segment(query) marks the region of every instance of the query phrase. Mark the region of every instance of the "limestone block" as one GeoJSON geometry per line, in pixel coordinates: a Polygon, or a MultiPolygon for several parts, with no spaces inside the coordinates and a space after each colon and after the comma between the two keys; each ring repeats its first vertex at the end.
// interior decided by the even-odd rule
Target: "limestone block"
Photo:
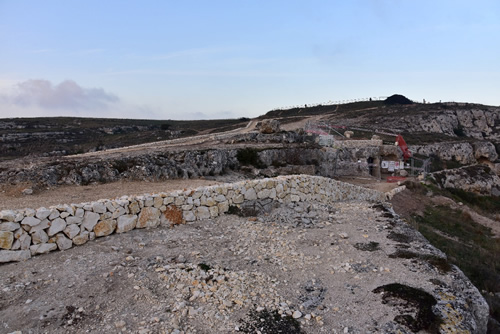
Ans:
{"type": "Polygon", "coordinates": [[[185,211],[184,210],[183,215],[184,220],[189,222],[192,221],[196,220],[196,217],[194,213],[192,212],[194,211],[185,211]]]}
{"type": "Polygon", "coordinates": [[[184,196],[176,196],[174,200],[174,204],[177,206],[182,206],[184,204],[184,200],[185,200],[184,196]]]}
{"type": "Polygon", "coordinates": [[[129,207],[129,213],[133,215],[138,214],[140,211],[140,206],[138,202],[137,201],[133,201],[129,204],[128,209],[129,207]]]}
{"type": "Polygon", "coordinates": [[[66,228],[67,224],[65,220],[60,218],[58,218],[51,222],[51,223],[50,227],[48,231],[48,235],[51,236],[52,236],[62,231],[66,228]]]}
{"type": "Polygon", "coordinates": [[[87,231],[85,231],[83,232],[72,239],[74,244],[77,245],[82,245],[86,243],[89,239],[89,232],[87,231]]]}
{"type": "Polygon", "coordinates": [[[219,203],[218,204],[218,210],[219,214],[221,214],[227,212],[229,209],[229,202],[227,201],[219,203]]]}
{"type": "Polygon", "coordinates": [[[233,199],[233,203],[235,204],[239,204],[243,203],[245,199],[244,196],[245,195],[239,194],[237,195],[235,195],[233,199]]]}
{"type": "Polygon", "coordinates": [[[37,225],[30,228],[29,233],[32,234],[38,231],[44,230],[49,228],[50,226],[50,221],[47,219],[45,219],[37,225]]]}
{"type": "MultiPolygon", "coordinates": [[[[78,225],[74,224],[70,224],[63,230],[64,234],[69,238],[72,239],[80,233],[80,228],[78,225]]],[[[68,218],[69,220],[69,217],[68,218]]]]}
{"type": "Polygon", "coordinates": [[[182,207],[181,207],[183,211],[188,211],[193,209],[193,205],[191,204],[189,205],[182,205],[182,207]]]}
{"type": "Polygon", "coordinates": [[[196,191],[190,196],[194,199],[198,199],[202,196],[202,192],[200,191],[196,191]]]}
{"type": "Polygon", "coordinates": [[[116,208],[112,201],[106,201],[105,204],[107,211],[112,212],[114,212],[116,208]]]}
{"type": "Polygon", "coordinates": [[[248,188],[244,195],[245,200],[255,200],[257,199],[257,195],[255,189],[251,188],[248,188]]]}
{"type": "Polygon", "coordinates": [[[73,244],[72,240],[68,239],[64,234],[60,233],[56,235],[56,243],[59,250],[65,250],[71,248],[73,244]]]}
{"type": "Polygon", "coordinates": [[[222,195],[217,195],[215,199],[215,201],[219,203],[222,202],[226,201],[226,197],[225,196],[221,194],[222,195]]]}
{"type": "Polygon", "coordinates": [[[48,240],[49,239],[47,233],[43,230],[39,230],[37,231],[31,235],[32,239],[32,242],[35,244],[46,243],[48,240]]]}
{"type": "Polygon", "coordinates": [[[167,206],[168,205],[174,202],[174,197],[170,196],[166,197],[165,197],[163,201],[163,204],[167,206]]]}
{"type": "Polygon", "coordinates": [[[115,219],[121,216],[126,214],[126,210],[124,207],[118,206],[113,213],[111,218],[114,219],[115,219]]]}
{"type": "Polygon", "coordinates": [[[196,209],[196,215],[198,218],[199,219],[206,219],[211,217],[210,212],[208,207],[204,206],[201,206],[196,209]]]}
{"type": "Polygon", "coordinates": [[[213,218],[217,217],[219,213],[219,209],[218,206],[213,206],[209,208],[210,216],[213,218]]]}
{"type": "Polygon", "coordinates": [[[57,210],[51,210],[51,213],[48,218],[49,220],[53,220],[59,217],[60,216],[60,212],[57,210]]]}
{"type": "Polygon", "coordinates": [[[0,211],[0,220],[8,221],[13,222],[15,221],[16,216],[16,212],[15,212],[11,210],[4,210],[0,211]]]}
{"type": "Polygon", "coordinates": [[[77,225],[81,225],[83,221],[83,217],[70,216],[66,218],[66,221],[68,225],[76,224],[77,225]]]}
{"type": "Polygon", "coordinates": [[[107,210],[106,205],[104,203],[100,202],[95,202],[93,203],[92,204],[92,211],[96,213],[105,213],[107,210]]]}
{"type": "Polygon", "coordinates": [[[163,198],[159,196],[155,196],[157,197],[154,197],[154,201],[153,206],[156,208],[161,208],[159,207],[163,206],[163,198]]]}
{"type": "Polygon", "coordinates": [[[10,231],[12,232],[19,229],[20,228],[20,224],[19,223],[11,222],[3,222],[5,223],[0,223],[0,231],[10,231]]]}
{"type": "Polygon", "coordinates": [[[88,211],[86,213],[85,211],[84,219],[82,225],[86,229],[89,231],[92,231],[93,229],[100,217],[98,213],[88,211]]]}
{"type": "Polygon", "coordinates": [[[27,217],[34,217],[36,213],[36,211],[35,210],[30,208],[26,208],[25,210],[24,208],[24,216],[27,217]]]}
{"type": "Polygon", "coordinates": [[[269,198],[274,199],[272,200],[276,199],[277,196],[276,189],[272,188],[274,189],[271,189],[269,194],[269,198]]]}
{"type": "Polygon", "coordinates": [[[38,225],[41,221],[41,220],[37,218],[30,216],[32,217],[27,217],[22,220],[21,224],[23,225],[27,225],[32,227],[33,226],[38,225]]]}
{"type": "Polygon", "coordinates": [[[202,199],[201,204],[203,206],[208,206],[208,207],[216,205],[217,202],[216,202],[214,198],[210,197],[207,197],[204,202],[202,199]]]}
{"type": "Polygon", "coordinates": [[[108,219],[109,220],[105,220],[98,222],[94,228],[94,232],[96,237],[100,237],[109,235],[113,233],[117,225],[117,224],[116,220],[108,219]]]}
{"type": "Polygon", "coordinates": [[[186,202],[188,205],[193,205],[194,201],[192,197],[187,197],[186,202]]]}
{"type": "Polygon", "coordinates": [[[257,193],[257,196],[259,199],[268,198],[270,193],[270,190],[266,188],[261,190],[257,193]]]}
{"type": "Polygon", "coordinates": [[[83,218],[84,216],[85,211],[81,208],[77,208],[75,211],[75,217],[79,217],[83,218]]]}
{"type": "Polygon", "coordinates": [[[149,197],[146,197],[144,204],[145,207],[149,207],[153,206],[154,202],[154,200],[152,196],[147,196],[149,197]]]}
{"type": "Polygon", "coordinates": [[[36,211],[35,217],[41,220],[43,220],[49,217],[52,212],[48,209],[44,207],[40,207],[42,208],[38,208],[36,211]]]}
{"type": "Polygon", "coordinates": [[[118,218],[117,223],[117,227],[116,232],[118,233],[122,233],[127,232],[135,228],[137,221],[138,216],[136,215],[123,215],[119,217],[118,218]]]}
{"type": "Polygon", "coordinates": [[[159,219],[160,213],[159,209],[152,207],[145,207],[141,212],[138,217],[138,222],[137,220],[136,228],[156,227],[160,224],[160,220],[159,219]]]}
{"type": "Polygon", "coordinates": [[[31,255],[42,254],[47,253],[49,252],[57,249],[57,245],[54,243],[41,243],[43,244],[38,244],[30,246],[31,255]]]}
{"type": "Polygon", "coordinates": [[[62,219],[64,219],[70,216],[70,213],[65,211],[63,212],[61,212],[59,217],[62,219]]]}
{"type": "Polygon", "coordinates": [[[12,245],[10,249],[11,250],[19,250],[21,245],[19,240],[17,239],[16,238],[12,245]]]}
{"type": "Polygon", "coordinates": [[[18,240],[20,243],[20,248],[23,250],[29,250],[29,248],[31,244],[32,239],[30,235],[26,234],[22,234],[18,240]]]}
{"type": "Polygon", "coordinates": [[[30,258],[31,258],[31,252],[28,250],[12,251],[4,250],[0,250],[0,263],[15,262],[24,261],[30,258]]]}
{"type": "Polygon", "coordinates": [[[9,231],[0,231],[0,248],[5,249],[11,249],[14,239],[14,233],[9,231]]]}

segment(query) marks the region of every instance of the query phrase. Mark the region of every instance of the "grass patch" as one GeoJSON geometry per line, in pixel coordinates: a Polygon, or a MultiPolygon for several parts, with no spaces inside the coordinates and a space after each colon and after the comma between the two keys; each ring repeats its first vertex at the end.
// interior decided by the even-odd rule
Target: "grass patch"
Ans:
{"type": "Polygon", "coordinates": [[[500,239],[494,238],[490,229],[474,222],[470,216],[458,210],[454,210],[448,207],[440,206],[432,208],[428,208],[423,217],[415,217],[419,225],[419,231],[435,246],[447,254],[449,261],[458,266],[480,290],[484,290],[494,292],[500,291],[500,239]]]}

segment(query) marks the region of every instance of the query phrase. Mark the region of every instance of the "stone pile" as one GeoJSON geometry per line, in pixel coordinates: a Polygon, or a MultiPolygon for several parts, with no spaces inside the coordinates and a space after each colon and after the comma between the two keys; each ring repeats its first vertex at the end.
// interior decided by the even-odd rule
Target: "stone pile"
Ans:
{"type": "Polygon", "coordinates": [[[322,177],[303,175],[292,175],[268,179],[254,180],[172,192],[137,196],[126,196],[116,199],[106,199],[88,203],[58,205],[47,208],[16,210],[5,210],[0,212],[0,263],[26,260],[32,256],[58,250],[64,250],[113,233],[123,233],[138,228],[154,228],[160,225],[173,225],[216,217],[227,212],[232,207],[238,208],[250,201],[267,200],[283,203],[316,202],[326,204],[336,201],[350,200],[375,201],[385,201],[385,194],[372,190],[322,177]]]}

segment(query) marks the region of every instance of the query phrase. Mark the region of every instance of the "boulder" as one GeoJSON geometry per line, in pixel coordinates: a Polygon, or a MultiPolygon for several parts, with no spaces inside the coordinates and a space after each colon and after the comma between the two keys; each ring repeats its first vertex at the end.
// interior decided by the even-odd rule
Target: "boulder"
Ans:
{"type": "Polygon", "coordinates": [[[267,134],[277,133],[280,132],[280,123],[278,120],[272,119],[266,119],[259,122],[257,126],[260,133],[267,134]]]}

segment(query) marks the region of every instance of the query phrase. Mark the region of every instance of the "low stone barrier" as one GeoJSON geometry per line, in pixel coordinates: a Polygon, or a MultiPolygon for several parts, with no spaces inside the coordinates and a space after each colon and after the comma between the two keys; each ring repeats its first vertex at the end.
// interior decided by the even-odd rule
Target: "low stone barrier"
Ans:
{"type": "Polygon", "coordinates": [[[0,263],[26,260],[33,256],[57,250],[64,250],[113,233],[123,233],[138,228],[154,228],[160,225],[173,225],[198,220],[216,217],[227,212],[231,206],[239,207],[246,202],[258,200],[272,200],[282,203],[315,201],[326,204],[333,201],[355,200],[379,202],[385,200],[385,194],[377,191],[323,177],[306,175],[292,175],[255,180],[163,193],[107,199],[87,203],[58,205],[46,208],[0,211],[0,263]]]}

